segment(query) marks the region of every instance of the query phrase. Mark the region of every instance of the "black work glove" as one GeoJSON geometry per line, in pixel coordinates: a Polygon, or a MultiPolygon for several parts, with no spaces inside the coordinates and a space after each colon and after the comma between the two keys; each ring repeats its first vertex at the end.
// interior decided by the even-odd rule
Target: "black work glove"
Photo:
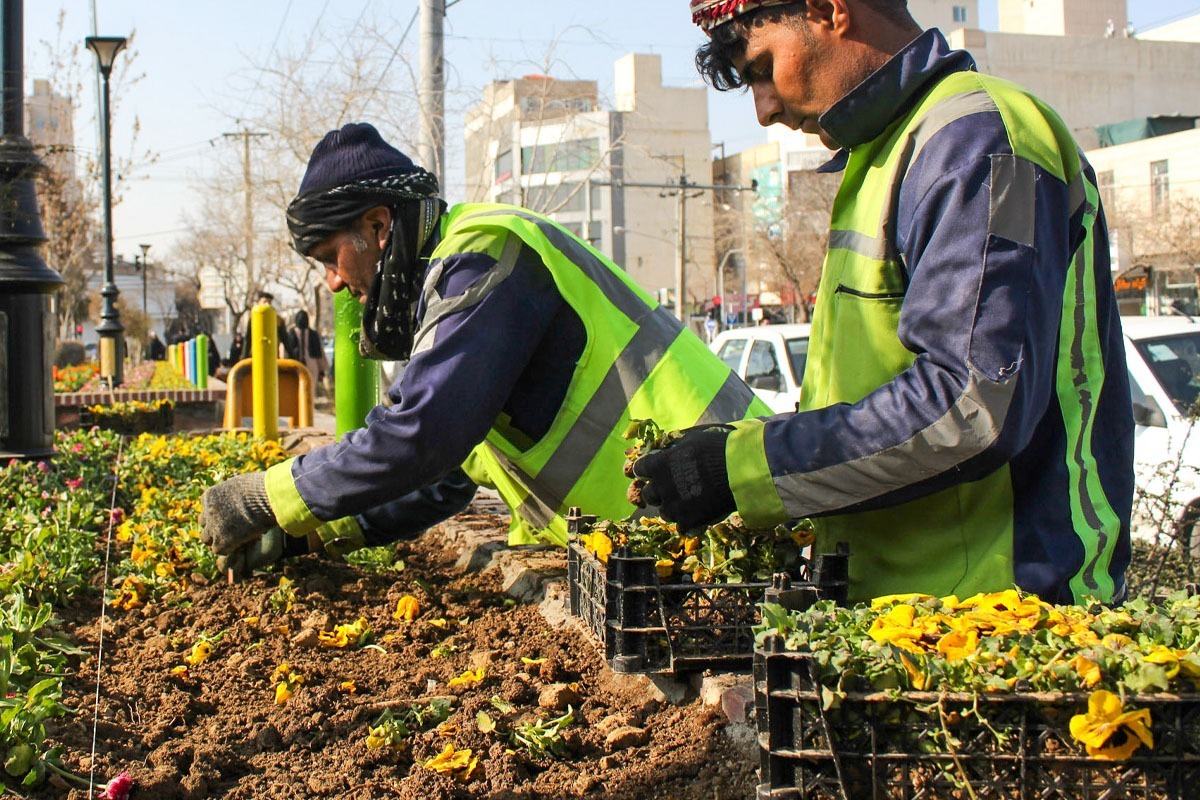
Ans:
{"type": "Polygon", "coordinates": [[[684,430],[682,436],[663,449],[648,454],[634,462],[632,469],[634,475],[647,481],[641,490],[642,505],[657,506],[665,519],[676,523],[682,532],[720,521],[737,509],[730,489],[725,459],[726,441],[733,428],[727,425],[709,425],[684,430]]]}
{"type": "Polygon", "coordinates": [[[219,555],[230,555],[240,548],[257,540],[269,529],[278,523],[270,506],[265,485],[265,472],[253,472],[235,476],[206,490],[201,498],[202,508],[200,522],[202,527],[200,539],[219,555]]]}

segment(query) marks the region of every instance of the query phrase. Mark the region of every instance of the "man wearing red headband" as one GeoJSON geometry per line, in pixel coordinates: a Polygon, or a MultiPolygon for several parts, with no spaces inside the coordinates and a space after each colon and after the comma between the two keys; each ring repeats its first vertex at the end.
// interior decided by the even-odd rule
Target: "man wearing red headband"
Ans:
{"type": "Polygon", "coordinates": [[[817,136],[838,154],[821,171],[840,173],[798,413],[695,431],[634,465],[646,499],[688,528],[737,510],[752,526],[813,517],[819,552],[848,541],[851,549],[851,600],[904,591],[959,595],[1017,586],[1057,603],[1124,598],[1133,484],[1133,418],[1118,314],[1110,274],[1108,234],[1094,174],[1056,112],[1018,86],[977,73],[970,54],[951,50],[939,30],[921,31],[902,0],[691,0],[692,17],[710,37],[695,55],[698,69],[717,90],[749,89],[761,125],[781,123],[817,136]]]}

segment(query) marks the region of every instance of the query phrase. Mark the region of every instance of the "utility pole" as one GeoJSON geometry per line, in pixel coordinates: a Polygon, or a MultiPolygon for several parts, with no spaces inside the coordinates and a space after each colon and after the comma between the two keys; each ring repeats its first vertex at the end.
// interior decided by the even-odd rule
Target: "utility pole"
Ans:
{"type": "Polygon", "coordinates": [[[659,196],[668,196],[673,192],[678,192],[678,204],[677,209],[679,234],[676,246],[675,280],[676,288],[675,314],[678,319],[686,322],[683,309],[686,286],[686,202],[689,196],[698,196],[705,191],[755,191],[756,186],[712,185],[701,185],[688,181],[686,174],[681,172],[677,183],[666,183],[589,180],[589,186],[611,186],[619,189],[632,188],[656,188],[664,191],[659,196]]]}
{"type": "Polygon", "coordinates": [[[446,0],[420,0],[419,41],[419,79],[418,96],[420,112],[420,124],[417,149],[417,162],[438,177],[439,185],[444,186],[444,127],[445,123],[444,100],[444,60],[443,23],[447,5],[446,0]]]}
{"type": "Polygon", "coordinates": [[[250,162],[250,143],[253,138],[267,137],[269,134],[265,132],[254,132],[244,129],[239,132],[227,132],[222,135],[227,138],[241,138],[243,143],[243,172],[245,196],[244,228],[245,246],[245,261],[247,276],[246,286],[250,289],[255,288],[254,256],[254,234],[253,195],[250,162]]]}

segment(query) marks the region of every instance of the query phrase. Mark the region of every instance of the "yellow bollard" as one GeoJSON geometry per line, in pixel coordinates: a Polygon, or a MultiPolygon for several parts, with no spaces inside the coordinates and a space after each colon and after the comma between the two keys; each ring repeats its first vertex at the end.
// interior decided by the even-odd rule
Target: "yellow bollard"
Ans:
{"type": "Polygon", "coordinates": [[[278,439],[278,419],[279,415],[277,322],[276,313],[271,306],[264,304],[251,309],[251,338],[253,417],[253,436],[273,440],[278,439]]]}

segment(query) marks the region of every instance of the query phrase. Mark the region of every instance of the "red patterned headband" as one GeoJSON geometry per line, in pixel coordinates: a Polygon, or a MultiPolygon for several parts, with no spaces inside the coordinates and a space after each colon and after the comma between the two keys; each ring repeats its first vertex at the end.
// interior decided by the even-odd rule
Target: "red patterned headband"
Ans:
{"type": "Polygon", "coordinates": [[[691,0],[690,5],[693,22],[707,32],[719,25],[745,13],[761,8],[790,4],[803,1],[801,0],[691,0]]]}

